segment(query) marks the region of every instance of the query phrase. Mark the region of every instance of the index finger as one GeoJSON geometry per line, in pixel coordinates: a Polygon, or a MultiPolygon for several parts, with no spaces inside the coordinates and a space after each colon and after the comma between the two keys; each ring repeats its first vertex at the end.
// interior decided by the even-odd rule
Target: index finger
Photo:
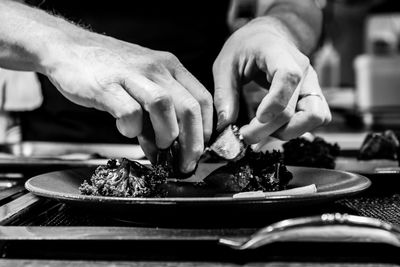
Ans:
{"type": "Polygon", "coordinates": [[[174,77],[198,102],[200,104],[203,127],[203,133],[204,141],[206,144],[209,140],[212,133],[213,119],[213,102],[211,94],[208,91],[184,66],[180,66],[175,70],[174,77]]]}
{"type": "Polygon", "coordinates": [[[253,118],[249,124],[242,127],[240,130],[246,143],[251,144],[258,143],[268,137],[289,121],[295,112],[300,86],[295,91],[290,100],[286,108],[280,113],[272,120],[266,123],[261,123],[257,118],[253,118]]]}
{"type": "Polygon", "coordinates": [[[303,72],[292,59],[286,57],[286,60],[281,58],[284,63],[280,65],[273,74],[272,79],[271,86],[268,94],[264,97],[259,106],[257,110],[256,115],[257,119],[262,123],[268,122],[272,120],[284,110],[285,110],[292,96],[299,84],[303,76],[303,72]]]}
{"type": "Polygon", "coordinates": [[[237,71],[235,68],[235,64],[229,60],[226,63],[228,56],[220,54],[216,60],[213,66],[214,87],[214,103],[218,117],[217,130],[220,130],[237,119],[238,115],[239,105],[239,99],[237,75],[236,76],[237,71]]]}
{"type": "Polygon", "coordinates": [[[171,98],[164,89],[157,84],[149,80],[143,78],[135,77],[135,79],[131,78],[126,79],[123,85],[126,91],[140,103],[144,110],[148,112],[155,134],[155,139],[157,147],[161,149],[168,148],[179,135],[179,129],[174,106],[171,98]]]}
{"type": "Polygon", "coordinates": [[[303,83],[301,87],[302,91],[310,92],[309,96],[300,99],[297,103],[296,112],[287,124],[276,132],[273,135],[283,140],[288,140],[301,135],[329,122],[331,118],[329,107],[319,85],[317,75],[312,67],[310,66],[303,83]]]}

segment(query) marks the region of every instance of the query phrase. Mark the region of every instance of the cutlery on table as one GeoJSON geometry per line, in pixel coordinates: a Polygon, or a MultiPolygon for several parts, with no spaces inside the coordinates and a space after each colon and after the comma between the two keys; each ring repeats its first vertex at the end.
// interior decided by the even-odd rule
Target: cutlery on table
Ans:
{"type": "Polygon", "coordinates": [[[220,239],[219,243],[238,250],[255,249],[265,245],[277,242],[324,242],[379,243],[383,243],[395,246],[400,248],[400,227],[374,218],[337,213],[335,214],[323,214],[319,216],[312,216],[288,219],[275,223],[261,229],[247,239],[220,239]]]}

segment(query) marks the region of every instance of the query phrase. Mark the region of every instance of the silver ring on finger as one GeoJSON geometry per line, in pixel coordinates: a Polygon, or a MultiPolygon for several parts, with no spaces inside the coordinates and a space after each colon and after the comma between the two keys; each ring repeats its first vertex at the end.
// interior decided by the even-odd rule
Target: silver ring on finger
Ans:
{"type": "Polygon", "coordinates": [[[323,98],[320,94],[316,93],[306,93],[304,94],[299,94],[298,101],[304,98],[313,96],[318,97],[322,100],[323,100],[323,98]]]}

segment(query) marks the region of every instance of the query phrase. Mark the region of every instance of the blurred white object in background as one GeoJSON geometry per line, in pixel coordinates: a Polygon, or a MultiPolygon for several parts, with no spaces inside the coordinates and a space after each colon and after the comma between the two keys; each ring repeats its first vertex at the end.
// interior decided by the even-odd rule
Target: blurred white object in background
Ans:
{"type": "Polygon", "coordinates": [[[35,73],[31,72],[14,71],[2,69],[0,67],[0,143],[15,143],[20,142],[21,138],[20,129],[17,121],[12,112],[27,111],[38,108],[42,104],[43,98],[40,83],[35,73]]]}
{"type": "Polygon", "coordinates": [[[385,56],[383,55],[371,55],[366,54],[358,56],[355,60],[356,82],[356,102],[360,111],[372,111],[384,108],[400,108],[400,55],[385,56]]]}
{"type": "Polygon", "coordinates": [[[322,48],[317,51],[314,56],[313,66],[318,76],[319,82],[322,90],[328,90],[331,88],[336,88],[340,86],[341,77],[340,76],[340,55],[331,42],[327,41],[322,47],[322,48]]]}
{"type": "Polygon", "coordinates": [[[376,54],[377,42],[383,42],[387,45],[386,49],[388,54],[397,53],[399,41],[398,39],[400,32],[400,14],[394,13],[389,14],[377,14],[367,17],[366,22],[366,28],[364,44],[365,48],[367,54],[376,54]]]}
{"type": "Polygon", "coordinates": [[[355,99],[358,110],[363,114],[364,122],[367,126],[400,127],[400,55],[399,51],[400,21],[400,14],[386,14],[384,15],[374,15],[368,18],[366,22],[366,37],[365,41],[366,53],[356,57],[354,61],[356,91],[355,99]]]}
{"type": "Polygon", "coordinates": [[[7,111],[29,111],[38,108],[42,104],[43,98],[40,83],[37,77],[36,73],[31,72],[15,71],[0,69],[0,109],[7,111]]]}

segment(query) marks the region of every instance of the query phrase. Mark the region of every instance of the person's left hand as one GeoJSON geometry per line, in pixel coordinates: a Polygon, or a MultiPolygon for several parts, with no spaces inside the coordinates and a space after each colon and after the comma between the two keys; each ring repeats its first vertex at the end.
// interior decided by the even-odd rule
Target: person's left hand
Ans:
{"type": "Polygon", "coordinates": [[[239,108],[238,99],[240,94],[241,86],[252,80],[269,90],[268,94],[263,98],[256,112],[256,116],[249,124],[242,127],[241,132],[245,140],[249,144],[258,143],[267,137],[271,135],[283,140],[289,140],[331,121],[331,114],[318,82],[318,78],[307,57],[297,48],[289,30],[278,20],[270,17],[265,17],[253,20],[235,32],[226,42],[213,66],[214,81],[215,85],[214,101],[218,117],[217,130],[222,130],[227,124],[234,123],[237,118],[239,108]]]}

